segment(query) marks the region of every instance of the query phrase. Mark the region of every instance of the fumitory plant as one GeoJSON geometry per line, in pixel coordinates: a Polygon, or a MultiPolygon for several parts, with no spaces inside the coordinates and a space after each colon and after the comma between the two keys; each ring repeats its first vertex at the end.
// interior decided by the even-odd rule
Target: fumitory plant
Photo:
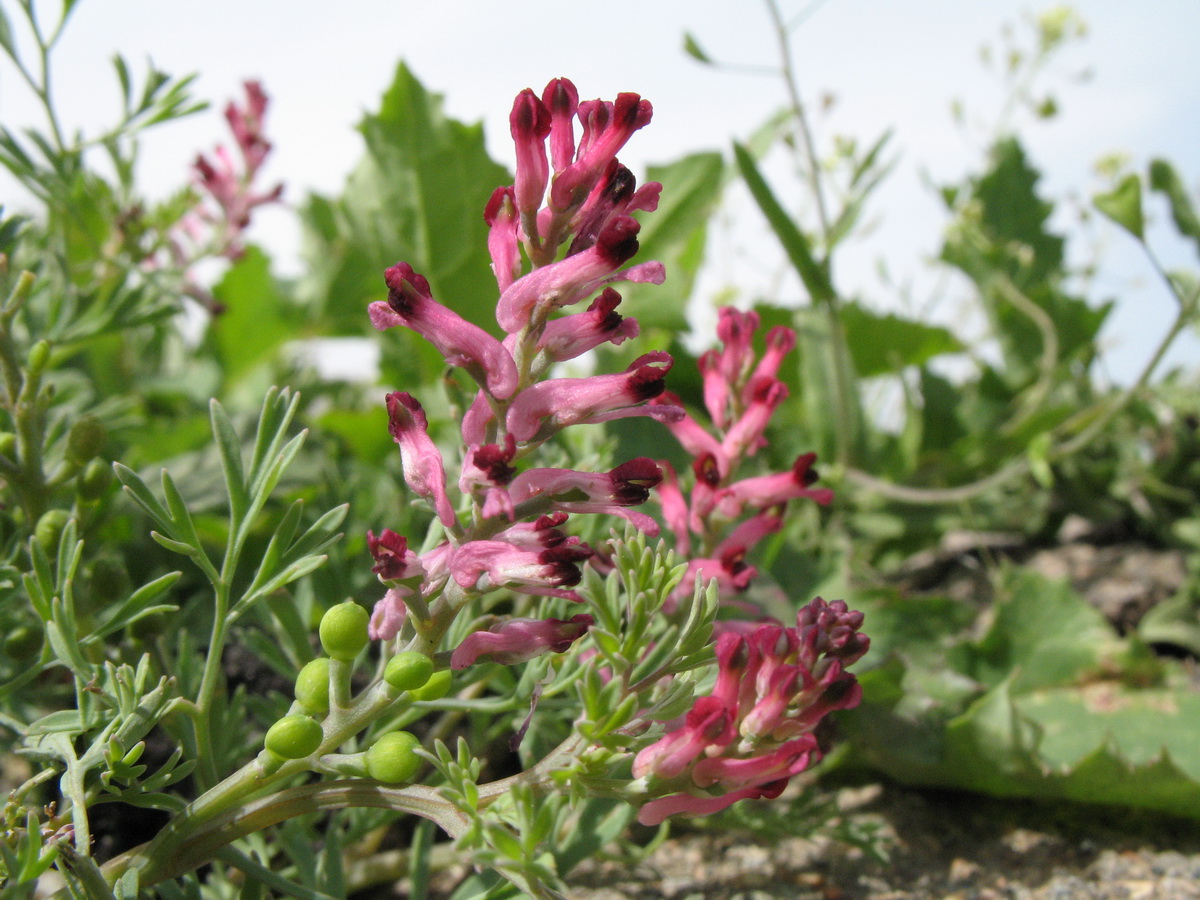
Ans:
{"type": "MultiPolygon", "coordinates": [[[[299,400],[288,391],[271,390],[250,436],[214,401],[210,418],[226,494],[223,522],[194,512],[175,478],[164,471],[158,491],[130,466],[115,467],[126,494],[152,519],[158,544],[187,558],[212,587],[212,630],[201,661],[171,672],[149,651],[134,665],[110,660],[99,640],[71,648],[72,580],[82,548],[74,518],[55,537],[35,536],[24,545],[27,591],[52,630],[38,671],[64,664],[74,679],[80,710],[52,714],[25,728],[27,752],[44,766],[16,791],[5,813],[3,856],[9,884],[27,896],[48,866],[57,866],[71,895],[131,898],[150,888],[167,898],[239,891],[238,883],[307,896],[345,884],[340,849],[403,814],[439,827],[477,870],[458,895],[563,897],[565,872],[636,818],[647,827],[778,795],[825,750],[824,716],[857,704],[862,693],[848,667],[868,651],[860,614],[818,597],[780,621],[766,616],[751,591],[753,547],[781,528],[790,503],[830,501],[808,453],[783,472],[752,469],[769,420],[788,390],[776,374],[797,338],[787,327],[772,328],[757,351],[758,316],[724,309],[717,334],[723,344],[700,360],[709,429],[665,388],[673,357],[649,349],[615,372],[577,369],[580,356],[639,336],[638,322],[620,313],[619,283],[661,284],[667,275],[661,262],[636,262],[641,215],[656,210],[662,185],[638,184],[616,155],[651,118],[651,103],[633,93],[582,102],[570,80],[519,93],[510,118],[517,159],[515,182],[496,189],[483,212],[497,295],[494,324],[470,321],[406,261],[382,272],[386,298],[370,303],[369,320],[379,330],[406,328],[437,349],[450,371],[441,384],[399,385],[384,398],[388,432],[398,447],[406,493],[428,513],[400,510],[365,535],[379,595],[312,605],[315,637],[282,591],[322,565],[347,510],[337,506],[306,527],[302,500],[276,512],[270,497],[305,440],[288,434],[299,400]],[[221,659],[245,620],[270,616],[289,649],[293,702],[259,706],[271,723],[252,752],[239,760],[219,734],[245,730],[246,692],[223,697],[221,659]],[[602,466],[603,446],[576,427],[635,417],[648,429],[668,428],[694,462],[688,474],[645,455],[602,466]],[[92,858],[90,817],[103,801],[163,810],[167,820],[147,842],[99,864],[92,858]],[[326,815],[323,873],[308,875],[297,822],[326,815]],[[169,763],[153,772],[140,761],[156,728],[176,747],[169,763]],[[38,785],[60,782],[61,806],[37,811],[38,785]],[[670,537],[645,508],[653,494],[670,537]],[[262,837],[276,827],[281,850],[262,837]]],[[[226,154],[196,164],[202,183],[221,210],[191,220],[226,223],[213,237],[215,252],[236,256],[250,209],[279,195],[250,187],[265,154],[263,91],[249,84],[246,108],[228,114],[245,163],[240,173],[226,154]]],[[[406,868],[416,882],[429,876],[431,826],[414,824],[406,868]]],[[[141,614],[181,577],[177,572],[141,589],[130,602],[141,614]]]]}

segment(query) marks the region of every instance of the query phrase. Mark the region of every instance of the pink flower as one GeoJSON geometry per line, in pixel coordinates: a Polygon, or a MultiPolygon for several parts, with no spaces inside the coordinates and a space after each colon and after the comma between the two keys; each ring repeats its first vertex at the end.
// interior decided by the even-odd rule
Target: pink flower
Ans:
{"type": "Polygon", "coordinates": [[[449,528],[457,524],[456,516],[446,491],[446,478],[441,455],[428,434],[427,420],[422,405],[414,398],[405,392],[391,392],[386,398],[389,420],[389,431],[400,447],[406,482],[413,491],[431,502],[442,524],[449,528]]]}
{"type": "Polygon", "coordinates": [[[664,390],[664,379],[673,364],[668,353],[656,351],[639,357],[621,374],[555,379],[538,383],[520,393],[512,402],[507,417],[508,430],[520,441],[543,440],[564,427],[601,422],[628,416],[648,415],[663,421],[672,421],[682,413],[676,406],[645,406],[643,402],[659,395],[664,390]]]}
{"type": "Polygon", "coordinates": [[[639,506],[648,499],[650,489],[659,483],[663,475],[657,464],[648,458],[636,458],[614,468],[608,473],[590,473],[564,469],[530,469],[515,478],[509,492],[514,505],[540,500],[548,503],[553,509],[570,513],[595,513],[617,515],[630,521],[638,528],[652,535],[659,533],[657,523],[648,516],[630,511],[626,507],[639,506]]]}
{"type": "Polygon", "coordinates": [[[586,250],[537,269],[513,282],[500,296],[497,307],[497,321],[506,333],[515,333],[525,327],[536,309],[543,319],[554,309],[575,304],[590,296],[609,282],[617,280],[661,284],[665,277],[665,271],[661,263],[644,263],[620,272],[620,267],[637,253],[639,246],[636,238],[641,226],[629,216],[618,216],[608,222],[594,244],[586,250]]]}
{"type": "Polygon", "coordinates": [[[228,150],[221,145],[214,149],[212,160],[200,153],[194,163],[200,186],[213,198],[218,208],[217,213],[200,206],[196,212],[201,219],[217,228],[214,245],[208,250],[235,260],[243,254],[242,236],[250,221],[253,210],[259,206],[279,201],[284,187],[280,184],[265,192],[255,191],[253,183],[271,148],[263,133],[264,119],[268,101],[260,83],[248,80],[244,85],[246,100],[244,107],[230,101],[225,110],[225,115],[242,158],[241,166],[236,164],[228,150]]]}
{"type": "Polygon", "coordinates": [[[592,555],[590,549],[583,545],[564,544],[541,549],[527,550],[503,540],[477,540],[465,543],[453,551],[450,566],[452,576],[461,587],[481,593],[505,587],[522,592],[577,599],[574,593],[563,589],[577,585],[582,577],[578,564],[592,555]]]}
{"type": "Polygon", "coordinates": [[[634,132],[648,124],[652,116],[652,107],[650,102],[633,93],[621,93],[613,104],[598,100],[579,102],[577,113],[583,125],[583,132],[576,152],[575,161],[557,173],[550,190],[550,207],[556,210],[570,209],[581,203],[634,132]]]}
{"type": "Polygon", "coordinates": [[[551,113],[532,90],[526,89],[517,96],[510,117],[510,132],[515,143],[517,157],[515,187],[515,201],[522,220],[536,222],[536,213],[541,204],[549,176],[549,169],[546,154],[545,141],[551,130],[551,113]]]}
{"type": "Polygon", "coordinates": [[[388,288],[388,301],[371,303],[368,310],[375,328],[381,330],[401,324],[415,331],[435,346],[449,363],[465,368],[477,382],[493,396],[502,399],[510,398],[517,385],[517,371],[511,356],[501,343],[482,329],[468,322],[432,298],[427,280],[406,263],[398,263],[386,271],[385,278],[388,288]]]}
{"type": "Polygon", "coordinates": [[[832,502],[833,492],[828,489],[810,487],[818,477],[813,465],[817,457],[812,452],[799,456],[790,471],[744,479],[733,483],[719,492],[717,508],[726,518],[735,518],[747,507],[759,509],[779,504],[791,499],[807,497],[822,505],[832,502]]]}
{"type": "Polygon", "coordinates": [[[767,624],[757,626],[748,636],[734,631],[723,632],[716,641],[718,676],[711,694],[697,698],[682,724],[636,754],[632,770],[635,778],[647,779],[651,790],[677,791],[683,782],[684,791],[653,799],[645,805],[638,820],[652,823],[674,814],[703,814],[720,809],[739,799],[777,795],[790,777],[800,772],[821,755],[813,731],[826,713],[856,705],[862,691],[844,667],[865,653],[870,641],[858,633],[863,616],[848,609],[843,601],[829,603],[817,597],[798,614],[796,628],[767,624]]]}
{"type": "Polygon", "coordinates": [[[488,248],[492,261],[491,265],[500,291],[506,290],[520,274],[521,264],[518,236],[518,216],[516,210],[513,187],[497,187],[485,209],[484,220],[489,227],[488,248]]]}
{"type": "Polygon", "coordinates": [[[624,317],[615,311],[621,300],[620,294],[614,288],[606,288],[591,304],[585,312],[561,317],[548,322],[537,346],[553,360],[560,361],[575,358],[603,343],[618,345],[628,338],[636,337],[640,331],[636,319],[624,317]]]}
{"type": "Polygon", "coordinates": [[[688,769],[710,746],[723,747],[735,739],[733,711],[712,696],[698,698],[687,715],[683,726],[671,732],[639,752],[633,761],[632,772],[635,778],[655,777],[663,779],[673,779],[688,769]]]}
{"type": "Polygon", "coordinates": [[[786,786],[787,778],[777,782],[759,787],[747,788],[719,796],[699,795],[684,793],[663,797],[649,802],[642,807],[637,817],[640,824],[648,826],[656,826],[672,815],[703,816],[711,815],[722,810],[743,799],[777,798],[786,786]]]}
{"type": "Polygon", "coordinates": [[[488,657],[491,661],[505,665],[521,663],[547,652],[563,653],[577,640],[584,635],[593,623],[592,616],[580,614],[565,620],[552,618],[544,620],[525,618],[512,618],[504,620],[487,631],[473,633],[467,636],[454,651],[451,657],[451,669],[460,670],[474,664],[482,657],[488,657]]]}
{"type": "Polygon", "coordinates": [[[722,443],[722,448],[727,458],[736,459],[755,454],[760,447],[766,444],[763,434],[772,415],[789,393],[785,383],[767,375],[753,377],[746,385],[747,401],[743,413],[728,429],[722,443]]]}
{"type": "Polygon", "coordinates": [[[636,179],[627,168],[614,162],[603,179],[596,184],[577,214],[578,223],[575,227],[575,236],[567,255],[573,255],[593,245],[609,221],[622,216],[628,216],[637,211],[653,212],[657,209],[663,185],[653,181],[638,189],[636,179]]]}
{"type": "Polygon", "coordinates": [[[568,79],[558,78],[548,83],[542,94],[542,102],[549,109],[551,123],[550,130],[550,154],[553,167],[556,172],[564,170],[571,162],[575,153],[574,120],[579,103],[577,89],[568,79]]]}
{"type": "Polygon", "coordinates": [[[408,549],[407,538],[385,528],[378,538],[369,530],[367,534],[368,549],[377,564],[371,570],[384,582],[405,580],[416,577],[424,577],[426,573],[417,555],[408,549]]]}
{"type": "Polygon", "coordinates": [[[371,640],[391,640],[399,633],[407,617],[407,607],[404,599],[412,594],[408,588],[390,588],[381,600],[376,603],[369,622],[368,635],[371,640]]]}

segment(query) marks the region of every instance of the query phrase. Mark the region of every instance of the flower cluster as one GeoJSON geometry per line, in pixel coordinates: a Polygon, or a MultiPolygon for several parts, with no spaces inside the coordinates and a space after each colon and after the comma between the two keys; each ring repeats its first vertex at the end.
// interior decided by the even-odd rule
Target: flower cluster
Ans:
{"type": "Polygon", "coordinates": [[[638,815],[641,823],[654,826],[673,814],[702,815],[714,813],[741,799],[777,797],[791,778],[821,757],[814,729],[828,712],[858,705],[862,688],[845,668],[866,654],[870,639],[858,633],[864,616],[849,610],[844,602],[816,599],[799,612],[795,628],[762,624],[745,636],[731,630],[720,635],[715,645],[719,671],[711,694],[697,698],[683,721],[656,742],[637,753],[632,772],[656,798],[644,804],[638,815]]]}
{"type": "Polygon", "coordinates": [[[278,184],[268,191],[257,191],[254,183],[272,146],[262,133],[268,99],[259,82],[247,81],[244,85],[246,95],[245,106],[240,106],[232,101],[227,104],[224,113],[241,157],[240,164],[223,144],[213,150],[213,160],[200,153],[194,163],[198,184],[215,203],[216,211],[203,204],[196,208],[198,218],[216,231],[215,248],[218,255],[237,260],[244,251],[243,234],[256,207],[279,201],[284,185],[278,184]]]}
{"type": "MultiPolygon", "coordinates": [[[[257,80],[244,83],[246,96],[244,106],[231,101],[225,108],[225,117],[238,149],[240,161],[223,145],[217,145],[211,158],[199,153],[193,164],[196,185],[201,191],[200,200],[176,224],[167,237],[166,248],[171,264],[184,275],[183,291],[215,315],[222,311],[221,305],[190,273],[201,259],[216,257],[237,261],[245,252],[245,234],[255,208],[280,201],[283,191],[282,182],[263,192],[254,185],[272,146],[263,134],[268,98],[257,80]]],[[[159,261],[147,261],[148,266],[157,267],[159,261]]]]}
{"type": "MultiPolygon", "coordinates": [[[[717,580],[722,595],[729,598],[745,590],[758,571],[745,560],[753,545],[783,527],[783,509],[790,499],[807,498],[824,505],[832,500],[832,490],[811,487],[817,478],[814,453],[802,454],[787,471],[735,480],[738,464],[765,445],[764,433],[769,419],[787,395],[787,387],[777,376],[782,361],[796,344],[795,332],[783,326],[773,327],[765,337],[765,352],[757,358],[752,343],[760,324],[758,314],[722,307],[717,330],[723,349],[706,351],[699,360],[705,405],[718,434],[713,435],[688,414],[668,424],[675,437],[693,459],[694,484],[689,501],[685,498],[675,471],[664,463],[664,478],[657,491],[665,524],[674,533],[677,551],[689,559],[688,572],[674,596],[691,595],[697,580],[717,580]]],[[[677,406],[680,400],[667,392],[653,402],[677,406]]]]}
{"type": "MultiPolygon", "coordinates": [[[[485,209],[490,256],[499,291],[496,319],[506,337],[498,339],[435,299],[428,280],[403,261],[386,271],[387,300],[370,304],[370,321],[380,330],[403,325],[434,345],[450,364],[464,369],[479,387],[461,422],[462,463],[456,479],[449,477],[420,402],[408,392],[387,395],[389,428],[400,449],[406,485],[432,507],[447,538],[418,557],[403,537],[389,530],[368,537],[376,572],[388,589],[370,617],[372,638],[417,638],[426,652],[435,652],[451,621],[469,599],[495,590],[578,599],[572,590],[593,550],[562,529],[570,515],[592,513],[621,516],[648,533],[658,533],[655,520],[630,508],[645,502],[663,475],[655,461],[636,458],[603,473],[535,467],[519,470],[519,462],[565,427],[645,415],[672,424],[684,415],[676,404],[647,402],[662,396],[672,357],[662,352],[645,353],[620,373],[548,379],[549,368],[604,343],[618,344],[638,333],[637,322],[615,312],[622,298],[610,284],[622,281],[661,283],[665,275],[661,263],[625,264],[637,253],[639,224],[629,213],[656,208],[660,184],[637,185],[615,156],[633,132],[650,121],[651,104],[634,94],[620,94],[615,102],[579,101],[574,85],[558,78],[539,96],[527,89],[516,98],[510,121],[517,159],[515,184],[497,189],[485,209]],[[592,298],[585,310],[555,317],[556,312],[592,298]]],[[[449,656],[454,669],[484,658],[507,664],[568,646],[586,631],[592,619],[580,615],[564,620],[502,619],[468,636],[449,656]]]]}

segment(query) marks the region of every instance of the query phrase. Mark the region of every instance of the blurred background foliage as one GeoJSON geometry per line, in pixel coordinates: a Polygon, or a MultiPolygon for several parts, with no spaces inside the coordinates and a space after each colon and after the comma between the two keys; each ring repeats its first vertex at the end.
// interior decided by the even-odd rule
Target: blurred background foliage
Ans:
{"type": "MultiPolygon", "coordinates": [[[[799,348],[781,371],[791,395],[775,419],[762,467],[778,471],[808,449],[820,453],[823,482],[838,492],[831,509],[801,508],[756,562],[765,575],[755,589],[781,618],[814,595],[841,596],[865,612],[874,649],[859,667],[866,699],[840,720],[847,742],[829,761],[844,774],[875,771],[907,783],[1135,806],[1200,817],[1200,705],[1193,661],[1200,651],[1200,369],[1161,371],[1161,353],[1198,320],[1198,270],[1165,271],[1145,237],[1147,218],[1165,219],[1200,253],[1195,176],[1165,160],[1109,167],[1092,208],[1145,248],[1146,269],[1177,316],[1133,383],[1116,387],[1097,376],[1100,328],[1119,297],[1094,297],[1066,247],[1087,237],[1051,227],[1059,198],[1045,194],[1010,110],[1054,116],[1053,96],[1039,87],[1048,59],[1083,30],[1070,11],[1046,12],[1000,66],[1011,96],[975,172],[932,187],[945,205],[945,226],[936,266],[955,273],[989,333],[985,343],[901,311],[886,297],[846,296],[835,265],[896,160],[887,134],[857,140],[816,134],[787,57],[781,59],[781,112],[731,149],[702,150],[644,173],[664,186],[660,210],[644,217],[641,257],[667,263],[668,284],[627,286],[622,311],[640,319],[641,336],[601,354],[607,368],[666,345],[677,359],[669,383],[690,408],[703,408],[696,356],[713,338],[689,333],[696,307],[731,300],[799,333],[799,348]],[[1092,539],[1182,552],[1188,571],[1176,594],[1121,631],[1070,589],[1009,562],[1058,541],[1072,520],[1092,539]],[[693,298],[716,218],[731,190],[747,192],[807,294],[799,305],[737,291],[693,298]],[[911,576],[923,558],[943,559],[949,537],[986,572],[987,595],[953,596],[911,576]],[[895,397],[891,413],[880,415],[873,397],[895,397]]],[[[219,399],[238,434],[249,434],[270,385],[288,385],[299,398],[294,418],[309,434],[260,516],[249,525],[244,559],[261,558],[282,515],[296,500],[321,511],[348,502],[349,512],[327,563],[251,609],[237,622],[232,643],[258,660],[243,677],[226,665],[218,721],[268,723],[286,709],[287,682],[312,653],[308,637],[323,609],[348,597],[370,604],[379,590],[365,552],[366,529],[424,529],[426,514],[409,505],[381,400],[388,389],[410,390],[450,430],[472,392],[415,333],[371,331],[364,307],[385,295],[382,270],[402,258],[428,278],[435,297],[490,329],[496,294],[481,211],[492,190],[512,177],[485,153],[481,126],[458,122],[405,65],[360,127],[364,154],[338,196],[309,195],[296,204],[305,231],[303,276],[283,279],[257,246],[235,254],[211,289],[198,288],[200,254],[181,262],[169,250],[202,195],[194,184],[163,200],[141,195],[137,178],[140,135],[199,109],[187,80],[116,61],[113,82],[125,109],[112,129],[88,136],[57,120],[45,73],[21,63],[6,16],[0,38],[11,64],[47,102],[43,128],[0,132],[0,162],[38,204],[0,222],[0,357],[5,379],[0,414],[0,634],[0,726],[9,741],[54,710],[73,708],[80,684],[149,653],[155,676],[174,673],[177,697],[196,691],[213,612],[201,573],[181,565],[167,599],[142,587],[177,571],[177,557],[148,536],[152,524],[122,497],[110,466],[118,461],[153,482],[169,467],[203,544],[217,553],[229,540],[221,457],[211,435],[209,398],[219,399]],[[346,376],[328,364],[338,354],[366,361],[346,376]],[[75,676],[61,678],[68,639],[75,676]]],[[[635,419],[618,421],[589,448],[683,460],[663,428],[635,419]]],[[[85,706],[66,733],[97,734],[105,714],[85,706]]],[[[227,764],[247,756],[258,737],[239,723],[227,764]]],[[[346,818],[344,842],[364,834],[376,814],[346,818]]],[[[187,728],[164,719],[172,743],[187,746],[187,728]]],[[[701,65],[719,65],[690,37],[685,46],[701,65]]],[[[255,574],[249,564],[231,576],[244,587],[255,574]]]]}

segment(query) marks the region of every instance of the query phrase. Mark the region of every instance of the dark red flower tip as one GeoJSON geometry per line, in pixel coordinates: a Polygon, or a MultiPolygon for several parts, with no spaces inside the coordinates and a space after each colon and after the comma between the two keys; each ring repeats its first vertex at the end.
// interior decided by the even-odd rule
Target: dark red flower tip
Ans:
{"type": "Polygon", "coordinates": [[[551,112],[566,116],[573,116],[578,106],[578,91],[572,82],[565,78],[558,78],[549,82],[544,90],[541,98],[543,103],[551,112]]]}
{"type": "Polygon", "coordinates": [[[714,454],[710,453],[705,453],[693,460],[693,471],[698,481],[712,488],[719,486],[721,478],[718,462],[714,454]]]}
{"type": "Polygon", "coordinates": [[[515,140],[527,140],[531,139],[542,140],[549,134],[551,125],[550,111],[531,89],[525,89],[516,97],[510,116],[510,128],[512,136],[515,140]]]}
{"type": "Polygon", "coordinates": [[[650,101],[642,99],[638,93],[619,93],[614,104],[612,117],[614,121],[630,131],[638,130],[648,124],[652,117],[653,109],[650,101]]]}
{"type": "Polygon", "coordinates": [[[619,266],[638,253],[639,245],[637,238],[640,227],[639,223],[630,216],[617,216],[605,224],[596,241],[596,249],[604,261],[614,267],[619,266]]]}
{"type": "Polygon", "coordinates": [[[509,207],[508,215],[511,215],[515,209],[514,190],[512,186],[502,186],[495,189],[485,208],[484,215],[485,222],[489,227],[494,225],[506,201],[509,207]]]}
{"type": "Polygon", "coordinates": [[[411,316],[423,301],[431,300],[432,296],[428,280],[422,275],[416,273],[408,263],[401,262],[385,270],[385,282],[388,288],[388,306],[401,316],[411,316]]]}
{"type": "Polygon", "coordinates": [[[806,487],[810,486],[819,480],[819,475],[814,466],[817,457],[815,453],[809,452],[798,457],[792,468],[793,479],[796,483],[806,487]]]}
{"type": "Polygon", "coordinates": [[[474,465],[484,472],[493,484],[499,486],[507,486],[516,475],[516,469],[510,464],[515,454],[515,440],[511,435],[507,435],[506,446],[502,448],[496,444],[487,444],[474,449],[473,458],[474,465]]]}
{"type": "Polygon", "coordinates": [[[621,464],[614,468],[609,473],[613,480],[636,485],[649,489],[660,483],[663,476],[662,470],[654,460],[646,457],[639,457],[621,464]]]}
{"type": "Polygon", "coordinates": [[[611,206],[615,206],[629,200],[636,190],[636,179],[632,172],[625,166],[618,163],[613,166],[607,178],[603,190],[611,206]]]}

